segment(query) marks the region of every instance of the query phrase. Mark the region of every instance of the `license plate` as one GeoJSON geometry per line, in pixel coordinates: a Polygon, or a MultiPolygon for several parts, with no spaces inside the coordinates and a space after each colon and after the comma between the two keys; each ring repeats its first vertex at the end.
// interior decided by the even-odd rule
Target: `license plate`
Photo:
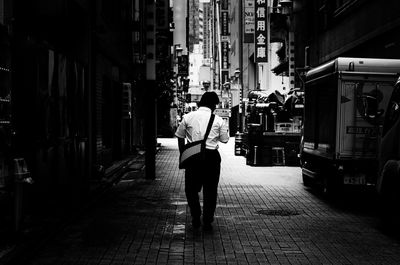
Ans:
{"type": "Polygon", "coordinates": [[[355,175],[345,175],[344,178],[344,184],[347,185],[365,185],[366,183],[366,178],[365,174],[357,174],[355,175]]]}

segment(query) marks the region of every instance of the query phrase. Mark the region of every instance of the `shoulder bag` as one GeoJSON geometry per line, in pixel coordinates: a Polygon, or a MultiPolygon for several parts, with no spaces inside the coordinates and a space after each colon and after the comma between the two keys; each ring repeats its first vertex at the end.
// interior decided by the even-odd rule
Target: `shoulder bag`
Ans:
{"type": "Polygon", "coordinates": [[[204,139],[202,140],[196,141],[189,143],[184,146],[184,149],[180,156],[179,165],[179,169],[184,169],[192,165],[195,165],[200,163],[204,161],[205,157],[206,141],[207,139],[213,123],[215,116],[216,115],[212,114],[211,115],[207,128],[204,139]]]}

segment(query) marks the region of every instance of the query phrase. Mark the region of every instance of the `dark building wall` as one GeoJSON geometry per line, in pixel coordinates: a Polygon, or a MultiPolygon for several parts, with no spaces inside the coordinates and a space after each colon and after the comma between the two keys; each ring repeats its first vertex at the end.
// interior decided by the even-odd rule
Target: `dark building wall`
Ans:
{"type": "Polygon", "coordinates": [[[53,194],[52,198],[62,198],[70,202],[78,200],[87,187],[88,179],[87,180],[88,131],[86,126],[88,117],[87,98],[85,78],[85,67],[75,59],[62,53],[55,52],[41,43],[22,43],[13,58],[14,64],[13,91],[13,126],[15,130],[15,137],[13,145],[13,157],[22,157],[26,159],[30,170],[35,181],[34,192],[43,195],[53,194]]]}
{"type": "MultiPolygon", "coordinates": [[[[144,147],[144,122],[147,117],[146,108],[149,99],[146,95],[146,49],[148,44],[146,22],[146,0],[3,0],[5,10],[0,10],[0,58],[1,68],[0,85],[7,85],[5,89],[0,89],[1,102],[6,102],[8,107],[0,106],[0,120],[7,119],[7,127],[0,123],[0,192],[10,198],[7,202],[1,201],[1,205],[7,205],[7,211],[1,211],[0,222],[12,220],[13,210],[14,188],[12,158],[25,158],[34,181],[34,185],[24,185],[24,214],[64,212],[72,207],[78,207],[94,188],[103,183],[103,175],[96,171],[99,165],[106,167],[130,154],[133,145],[144,147]],[[131,95],[132,109],[125,110],[125,94],[131,95]],[[132,91],[124,93],[131,87],[132,91]]],[[[161,45],[159,56],[169,55],[169,46],[161,45]]],[[[167,32],[170,17],[166,11],[163,23],[167,32]]],[[[170,68],[169,64],[163,61],[159,68],[170,68]]]]}
{"type": "Polygon", "coordinates": [[[128,154],[130,149],[127,144],[133,132],[128,129],[132,127],[128,124],[131,120],[126,121],[122,117],[122,83],[132,83],[134,79],[132,34],[133,17],[132,8],[136,6],[133,1],[127,0],[110,1],[106,0],[97,1],[95,25],[96,32],[94,41],[95,49],[95,65],[96,72],[94,78],[94,148],[93,152],[95,157],[94,161],[95,165],[109,166],[113,161],[122,159],[123,155],[128,154]]]}
{"type": "Polygon", "coordinates": [[[50,198],[67,203],[77,203],[88,189],[88,142],[89,138],[87,124],[89,117],[87,86],[88,72],[88,37],[89,27],[87,15],[87,11],[74,1],[56,1],[52,2],[42,1],[33,2],[27,1],[13,1],[14,21],[10,31],[12,42],[12,63],[13,71],[12,84],[13,126],[15,133],[12,158],[21,157],[26,159],[30,170],[35,181],[35,185],[31,187],[32,198],[50,198]]]}
{"type": "Polygon", "coordinates": [[[339,56],[399,58],[400,54],[399,39],[397,32],[399,32],[400,20],[399,14],[400,8],[397,1],[391,0],[383,2],[366,0],[356,0],[344,1],[340,4],[341,1],[308,1],[300,0],[294,2],[293,19],[296,35],[296,50],[297,66],[304,66],[304,48],[309,45],[309,57],[311,66],[315,66],[339,56]]]}
{"type": "Polygon", "coordinates": [[[10,28],[13,75],[12,80],[13,108],[13,124],[16,134],[12,157],[22,157],[26,159],[35,180],[31,193],[49,195],[53,198],[61,198],[67,203],[76,202],[88,192],[90,183],[96,180],[96,174],[91,173],[91,168],[98,164],[106,166],[128,154],[129,150],[128,142],[131,132],[130,120],[123,120],[121,108],[122,104],[122,83],[132,83],[133,79],[131,32],[132,0],[108,1],[87,1],[47,0],[31,1],[19,0],[12,1],[14,21],[10,28]]]}
{"type": "Polygon", "coordinates": [[[96,163],[106,166],[109,166],[113,161],[121,159],[123,154],[123,147],[127,138],[122,132],[124,131],[124,123],[122,117],[122,83],[124,79],[123,75],[120,75],[119,67],[115,65],[109,60],[103,56],[99,55],[97,57],[97,64],[95,97],[96,107],[96,131],[96,163]]]}

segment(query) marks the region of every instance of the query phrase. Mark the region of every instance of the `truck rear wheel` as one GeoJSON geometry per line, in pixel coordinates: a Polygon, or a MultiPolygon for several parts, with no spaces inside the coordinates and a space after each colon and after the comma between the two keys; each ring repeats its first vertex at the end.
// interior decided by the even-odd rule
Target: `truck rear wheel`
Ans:
{"type": "Polygon", "coordinates": [[[400,161],[390,160],[385,164],[382,174],[382,181],[380,189],[381,199],[381,208],[383,216],[385,220],[395,224],[394,220],[398,221],[399,217],[398,208],[400,201],[400,195],[398,191],[400,184],[400,161]]]}

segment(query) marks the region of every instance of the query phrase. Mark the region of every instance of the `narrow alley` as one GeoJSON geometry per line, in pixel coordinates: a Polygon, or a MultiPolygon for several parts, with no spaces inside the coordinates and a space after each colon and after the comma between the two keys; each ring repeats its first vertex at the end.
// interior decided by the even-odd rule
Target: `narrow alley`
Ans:
{"type": "Polygon", "coordinates": [[[153,181],[146,180],[139,174],[128,174],[80,217],[76,219],[35,251],[34,256],[21,257],[21,264],[41,265],[52,264],[208,264],[400,264],[400,240],[380,229],[380,221],[373,207],[367,206],[368,200],[348,204],[331,202],[303,186],[299,167],[247,167],[244,156],[234,156],[234,138],[227,144],[220,147],[222,162],[221,178],[214,231],[193,230],[184,192],[184,171],[178,169],[178,152],[176,139],[165,139],[159,139],[161,146],[156,158],[157,178],[153,181]]]}

